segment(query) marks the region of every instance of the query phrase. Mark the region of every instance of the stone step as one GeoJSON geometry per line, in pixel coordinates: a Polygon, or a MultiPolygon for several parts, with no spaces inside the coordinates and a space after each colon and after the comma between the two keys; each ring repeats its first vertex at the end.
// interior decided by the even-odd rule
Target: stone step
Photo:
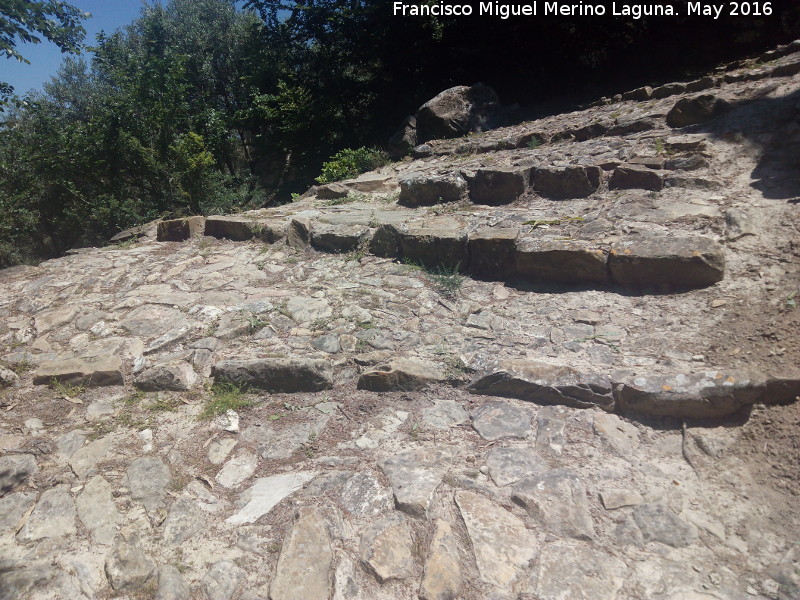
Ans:
{"type": "MultiPolygon", "coordinates": [[[[553,284],[584,287],[617,287],[625,289],[666,292],[707,287],[723,279],[725,271],[724,248],[714,240],[701,236],[646,233],[612,243],[554,236],[544,229],[517,227],[476,227],[460,216],[444,216],[425,220],[394,211],[373,212],[369,218],[362,214],[350,213],[323,217],[262,220],[237,217],[210,217],[204,221],[207,235],[241,241],[254,238],[274,242],[285,238],[290,245],[298,249],[311,248],[326,253],[347,253],[363,250],[378,256],[398,259],[432,270],[457,271],[485,279],[530,284],[553,284]]],[[[570,187],[570,177],[579,175],[589,182],[589,167],[579,171],[557,170],[570,187]]],[[[654,176],[663,185],[663,180],[657,171],[641,167],[616,170],[654,176]]],[[[179,227],[184,221],[169,221],[168,231],[189,231],[179,227]]],[[[514,170],[508,177],[516,177],[520,173],[514,170]]]]}
{"type": "Polygon", "coordinates": [[[504,362],[474,379],[468,386],[468,390],[475,394],[519,399],[545,405],[552,404],[583,408],[595,406],[607,411],[633,416],[642,415],[684,418],[718,418],[730,415],[745,407],[756,403],[783,404],[794,402],[800,398],[800,375],[788,376],[769,376],[757,373],[716,370],[692,373],[641,375],[582,373],[563,365],[555,365],[538,361],[515,360],[504,362]]]}

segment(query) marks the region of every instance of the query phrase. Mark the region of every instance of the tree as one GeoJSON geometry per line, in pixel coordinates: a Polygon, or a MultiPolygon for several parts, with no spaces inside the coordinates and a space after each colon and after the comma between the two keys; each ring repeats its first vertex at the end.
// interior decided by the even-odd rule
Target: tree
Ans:
{"type": "MultiPolygon", "coordinates": [[[[80,23],[90,15],[67,3],[57,0],[34,1],[28,0],[0,0],[0,54],[5,54],[8,59],[15,59],[21,62],[30,63],[17,49],[17,43],[39,43],[43,40],[39,35],[57,45],[63,53],[79,53],[86,31],[80,23]]],[[[13,93],[13,87],[7,83],[0,81],[0,104],[13,93]]]]}

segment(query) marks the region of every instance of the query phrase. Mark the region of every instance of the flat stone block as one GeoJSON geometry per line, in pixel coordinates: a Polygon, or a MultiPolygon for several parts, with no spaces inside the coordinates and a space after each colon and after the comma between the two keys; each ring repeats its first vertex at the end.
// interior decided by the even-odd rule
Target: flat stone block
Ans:
{"type": "Polygon", "coordinates": [[[205,227],[206,218],[199,216],[163,221],[158,224],[157,233],[157,241],[184,241],[196,236],[203,235],[205,227]]]}

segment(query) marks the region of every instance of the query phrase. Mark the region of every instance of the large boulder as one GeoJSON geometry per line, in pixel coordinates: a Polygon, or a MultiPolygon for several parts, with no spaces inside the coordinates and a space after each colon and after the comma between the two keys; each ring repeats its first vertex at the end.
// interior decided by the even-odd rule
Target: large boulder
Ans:
{"type": "Polygon", "coordinates": [[[413,149],[417,144],[417,119],[413,116],[409,116],[404,121],[400,128],[394,133],[389,142],[388,149],[388,153],[393,160],[398,160],[410,154],[413,149]]]}
{"type": "Polygon", "coordinates": [[[501,123],[502,112],[497,94],[489,87],[479,83],[472,86],[458,86],[445,90],[423,105],[417,113],[417,142],[421,143],[434,139],[453,138],[472,132],[484,131],[498,127],[501,123]]]}
{"type": "Polygon", "coordinates": [[[669,126],[675,128],[679,128],[703,123],[725,112],[730,109],[730,103],[716,96],[710,94],[706,94],[691,98],[684,98],[678,101],[674,107],[668,113],[666,119],[669,126]]]}

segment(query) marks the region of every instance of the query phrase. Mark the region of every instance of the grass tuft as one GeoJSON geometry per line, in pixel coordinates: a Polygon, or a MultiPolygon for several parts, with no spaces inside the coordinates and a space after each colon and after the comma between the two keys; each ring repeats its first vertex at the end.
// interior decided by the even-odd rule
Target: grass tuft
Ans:
{"type": "Polygon", "coordinates": [[[211,388],[211,396],[203,410],[198,417],[202,420],[209,420],[230,410],[238,410],[252,405],[254,402],[246,397],[246,386],[227,381],[216,381],[211,388]]]}

